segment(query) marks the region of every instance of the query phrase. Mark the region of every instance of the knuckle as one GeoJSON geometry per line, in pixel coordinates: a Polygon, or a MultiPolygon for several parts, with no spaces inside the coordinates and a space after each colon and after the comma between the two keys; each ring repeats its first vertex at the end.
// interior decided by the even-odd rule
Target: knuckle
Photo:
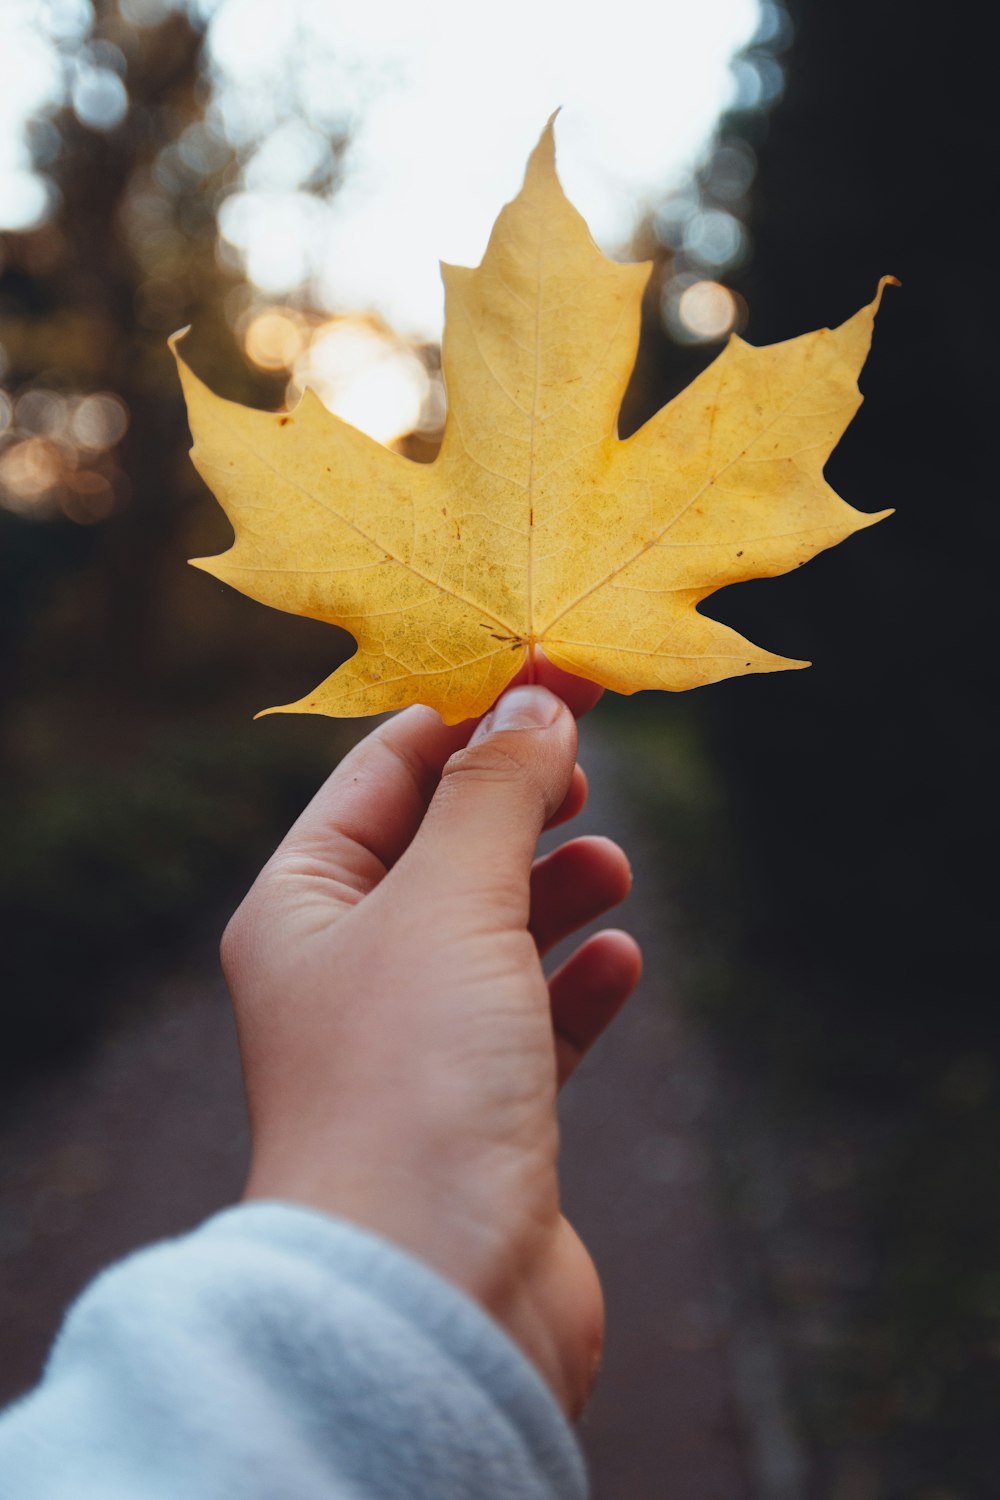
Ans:
{"type": "Polygon", "coordinates": [[[540,774],[531,748],[518,743],[518,737],[512,734],[505,745],[503,736],[495,736],[454,753],[443,769],[437,799],[445,803],[475,796],[477,787],[493,787],[511,810],[520,809],[523,816],[544,818],[546,811],[546,796],[544,779],[540,774]]]}
{"type": "Polygon", "coordinates": [[[273,902],[275,885],[269,860],[226,924],[219,945],[220,962],[225,979],[232,991],[252,971],[260,956],[262,924],[266,926],[267,913],[273,902]]]}
{"type": "Polygon", "coordinates": [[[454,778],[509,782],[524,779],[527,769],[527,765],[507,748],[491,739],[455,752],[446,763],[442,772],[442,782],[447,783],[449,779],[454,778]]]}

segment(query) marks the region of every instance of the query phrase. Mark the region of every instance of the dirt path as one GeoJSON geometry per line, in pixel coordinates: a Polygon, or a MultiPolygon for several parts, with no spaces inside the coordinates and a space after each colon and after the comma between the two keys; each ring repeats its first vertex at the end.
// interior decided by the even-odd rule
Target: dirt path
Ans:
{"type": "MultiPolygon", "coordinates": [[[[603,1380],[581,1427],[597,1500],[794,1500],[803,1494],[800,1460],[792,1438],[767,1327],[729,1250],[718,1207],[719,1088],[710,1053],[682,1022],[671,996],[676,972],[654,856],[623,794],[610,748],[589,727],[582,755],[595,789],[578,831],[609,831],[623,840],[633,859],[637,886],[619,920],[637,934],[646,952],[647,977],[629,1008],[574,1079],[563,1104],[565,1205],[596,1258],[606,1286],[609,1332],[603,1380]]],[[[0,1320],[3,1354],[0,1396],[8,1397],[32,1383],[63,1306],[97,1269],[136,1245],[182,1230],[237,1196],[245,1164],[246,1136],[233,1028],[212,953],[204,953],[159,985],[143,1015],[72,1073],[41,1088],[22,1105],[0,1141],[0,1320]]]]}

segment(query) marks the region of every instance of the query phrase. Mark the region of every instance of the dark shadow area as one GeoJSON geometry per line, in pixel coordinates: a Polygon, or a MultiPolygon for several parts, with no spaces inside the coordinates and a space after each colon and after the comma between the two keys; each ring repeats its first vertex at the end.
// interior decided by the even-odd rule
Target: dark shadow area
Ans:
{"type": "Polygon", "coordinates": [[[826,470],[832,485],[859,510],[896,506],[896,516],[788,576],[726,591],[707,608],[765,646],[815,663],[808,672],[730,682],[697,697],[727,793],[717,836],[732,866],[717,894],[729,916],[721,931],[702,907],[702,1007],[734,1068],[734,1161],[737,1190],[752,1197],[746,1217],[763,1247],[774,1319],[783,1332],[793,1399],[817,1469],[811,1495],[988,1497],[1000,1487],[996,1434],[1000,1397],[997,1282],[1000,1206],[994,1166],[1000,1119],[996,1047],[993,874],[996,717],[986,673],[998,525],[992,478],[991,258],[996,234],[985,225],[995,130],[988,72],[969,9],[939,6],[915,20],[888,4],[798,2],[784,96],[767,121],[731,119],[733,133],[753,143],[759,161],[750,214],[754,259],[735,282],[750,308],[746,337],[761,345],[842,320],[871,298],[880,274],[895,273],[903,287],[886,295],[861,385],[866,401],[826,470]]]}

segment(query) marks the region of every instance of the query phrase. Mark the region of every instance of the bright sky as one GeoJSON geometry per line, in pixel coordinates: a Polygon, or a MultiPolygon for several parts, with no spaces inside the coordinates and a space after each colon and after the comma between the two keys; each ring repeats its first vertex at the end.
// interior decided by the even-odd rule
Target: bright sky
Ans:
{"type": "Polygon", "coordinates": [[[9,8],[3,11],[3,41],[0,45],[0,229],[28,227],[45,212],[48,196],[43,180],[31,172],[31,160],[23,133],[24,122],[37,111],[59,97],[62,86],[62,72],[57,55],[37,26],[39,7],[37,0],[9,0],[9,8]]]}
{"type": "Polygon", "coordinates": [[[386,0],[370,5],[344,0],[219,0],[209,32],[209,48],[220,77],[227,129],[254,134],[272,112],[276,131],[247,170],[247,191],[228,201],[222,217],[223,232],[243,252],[251,278],[278,296],[310,277],[330,310],[377,310],[401,333],[439,337],[442,312],[438,260],[478,264],[497,211],[518,189],[527,156],[552,109],[563,106],[557,132],[560,171],[565,187],[606,249],[624,244],[643,204],[654,204],[683,179],[705,151],[720,111],[735,98],[731,58],[753,36],[762,15],[757,0],[576,0],[507,0],[502,8],[455,0],[386,0]],[[345,180],[326,213],[294,188],[314,167],[321,140],[307,123],[311,115],[319,127],[342,120],[352,127],[345,180]],[[297,91],[306,121],[280,121],[289,57],[295,59],[297,91]]]}
{"type": "MultiPolygon", "coordinates": [[[[185,129],[176,148],[187,161],[235,145],[244,164],[240,183],[219,208],[219,232],[239,256],[263,306],[244,336],[249,357],[269,368],[290,370],[289,401],[309,382],[333,409],[388,442],[441,402],[407,340],[439,341],[444,311],[438,261],[478,265],[496,214],[518,189],[527,157],[552,110],[562,107],[556,133],[560,176],[603,249],[624,249],[638,218],[685,184],[710,147],[720,114],[728,105],[765,103],[769,88],[758,63],[732,61],[753,37],[777,22],[772,0],[506,0],[502,8],[458,0],[145,0],[116,0],[128,25],[155,25],[171,7],[187,6],[207,23],[206,53],[214,83],[206,122],[185,129]],[[334,193],[323,184],[332,137],[349,140],[334,193]],[[285,299],[296,300],[334,321],[308,327],[285,299]],[[371,313],[395,331],[380,338],[365,319],[371,313]]],[[[33,171],[23,125],[35,116],[35,145],[58,151],[59,134],[36,117],[66,101],[90,130],[113,130],[128,109],[126,60],[118,48],[91,38],[91,0],[4,0],[4,44],[0,49],[0,228],[31,228],[51,210],[44,170],[33,171]]],[[[728,289],[704,277],[734,261],[743,230],[736,219],[718,208],[702,214],[692,200],[682,242],[693,264],[677,277],[665,315],[676,336],[721,338],[733,323],[737,303],[728,289]]]]}
{"type": "MultiPolygon", "coordinates": [[[[605,249],[624,244],[641,205],[656,203],[695,166],[736,87],[729,63],[760,25],[761,0],[506,0],[502,8],[456,0],[378,0],[283,0],[189,0],[209,20],[208,41],[226,133],[252,150],[243,190],[225,203],[220,223],[261,290],[279,297],[307,284],[330,311],[377,311],[405,336],[438,337],[442,310],[438,260],[477,264],[497,211],[516,192],[528,153],[552,109],[563,106],[557,136],[561,177],[605,249]],[[344,182],[329,204],[303,189],[325,149],[324,131],[346,125],[351,135],[344,182]]],[[[87,45],[91,10],[87,0],[4,0],[4,44],[0,51],[0,227],[29,227],[46,213],[46,184],[32,169],[21,129],[26,118],[67,94],[90,128],[112,128],[127,102],[115,64],[87,45]],[[68,75],[48,38],[53,35],[67,46],[68,75]]],[[[171,0],[118,0],[132,25],[160,18],[171,0]]]]}

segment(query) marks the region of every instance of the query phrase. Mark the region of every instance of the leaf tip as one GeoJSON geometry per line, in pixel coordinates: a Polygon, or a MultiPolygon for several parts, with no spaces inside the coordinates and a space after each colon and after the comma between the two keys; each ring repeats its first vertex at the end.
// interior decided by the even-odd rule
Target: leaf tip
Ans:
{"type": "Polygon", "coordinates": [[[526,171],[526,182],[534,175],[555,176],[555,146],[554,123],[561,109],[561,105],[550,116],[545,125],[537,143],[529,158],[526,171]]]}
{"type": "Polygon", "coordinates": [[[879,280],[874,300],[872,306],[874,312],[878,311],[880,306],[884,291],[887,286],[902,287],[901,281],[894,275],[888,274],[882,276],[879,280]]]}
{"type": "Polygon", "coordinates": [[[189,323],[172,334],[167,340],[168,347],[175,358],[179,359],[178,350],[179,343],[184,339],[191,329],[191,325],[189,323]]]}
{"type": "Polygon", "coordinates": [[[895,508],[891,507],[873,513],[855,512],[859,519],[856,529],[866,529],[895,514],[895,508]]]}

